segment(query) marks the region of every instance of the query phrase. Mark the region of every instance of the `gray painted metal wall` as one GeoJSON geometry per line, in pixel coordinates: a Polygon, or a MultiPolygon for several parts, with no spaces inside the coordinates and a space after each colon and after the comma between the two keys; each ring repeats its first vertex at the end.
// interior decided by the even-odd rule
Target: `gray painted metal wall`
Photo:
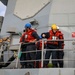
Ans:
{"type": "Polygon", "coordinates": [[[75,75],[75,69],[73,68],[68,69],[70,68],[63,69],[57,68],[42,68],[40,69],[6,69],[0,70],[0,75],[47,75],[45,74],[50,75],[75,75]]]}
{"type": "MultiPolygon", "coordinates": [[[[27,19],[26,20],[22,20],[12,14],[14,13],[14,8],[15,8],[16,0],[9,0],[8,5],[7,5],[6,15],[5,15],[4,23],[3,23],[2,31],[1,32],[2,34],[5,34],[7,30],[7,28],[11,26],[11,27],[15,27],[17,29],[17,31],[22,31],[24,28],[25,23],[32,21],[33,20],[36,19],[38,21],[39,24],[39,27],[41,26],[42,27],[48,25],[48,21],[49,21],[49,12],[50,12],[50,6],[51,4],[48,4],[44,9],[42,9],[42,11],[41,11],[35,16],[33,18],[27,19]],[[42,13],[44,13],[42,14],[42,13]]],[[[45,28],[43,30],[40,29],[38,30],[39,31],[38,33],[44,32],[43,31],[47,31],[48,30],[48,28],[45,28]],[[40,31],[42,31],[40,32],[40,31]]]]}

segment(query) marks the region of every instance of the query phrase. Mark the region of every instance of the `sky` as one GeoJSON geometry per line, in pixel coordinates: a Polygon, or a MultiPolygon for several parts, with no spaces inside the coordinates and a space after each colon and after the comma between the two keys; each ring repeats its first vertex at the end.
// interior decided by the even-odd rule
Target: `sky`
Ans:
{"type": "Polygon", "coordinates": [[[5,16],[6,6],[2,4],[1,0],[0,2],[0,16],[5,16]]]}

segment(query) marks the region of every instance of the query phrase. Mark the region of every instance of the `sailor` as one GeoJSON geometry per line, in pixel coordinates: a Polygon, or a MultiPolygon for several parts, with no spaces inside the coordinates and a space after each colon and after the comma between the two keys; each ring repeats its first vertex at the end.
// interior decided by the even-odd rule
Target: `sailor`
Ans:
{"type": "MultiPolygon", "coordinates": [[[[32,27],[31,23],[26,23],[25,26],[25,33],[23,33],[21,38],[20,39],[20,43],[22,44],[26,43],[25,44],[24,48],[25,46],[24,51],[36,51],[36,47],[35,42],[39,40],[39,37],[36,31],[37,30],[32,29],[32,27]]],[[[24,52],[24,54],[25,58],[24,56],[22,61],[27,60],[35,60],[36,58],[36,52],[30,52],[25,54],[24,52]]],[[[27,62],[27,64],[25,64],[25,67],[32,68],[36,67],[34,65],[34,61],[30,61],[32,62],[27,62]]],[[[24,66],[24,62],[23,65],[21,66],[24,66]]]]}
{"type": "MultiPolygon", "coordinates": [[[[64,38],[61,36],[63,34],[59,33],[59,32],[57,28],[57,25],[56,24],[52,24],[51,29],[50,31],[49,29],[49,37],[47,39],[47,49],[51,49],[49,50],[47,50],[45,55],[45,59],[49,59],[52,53],[52,61],[53,67],[58,67],[57,62],[57,51],[52,49],[59,49],[57,48],[61,49],[62,45],[62,44],[61,40],[60,42],[57,40],[62,39],[64,38]]],[[[44,67],[47,67],[49,62],[49,60],[44,62],[44,67]]]]}

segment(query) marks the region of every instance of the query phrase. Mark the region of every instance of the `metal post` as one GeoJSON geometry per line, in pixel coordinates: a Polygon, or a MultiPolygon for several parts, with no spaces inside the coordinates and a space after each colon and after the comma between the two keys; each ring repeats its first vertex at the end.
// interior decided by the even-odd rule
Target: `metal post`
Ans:
{"type": "Polygon", "coordinates": [[[43,69],[43,56],[44,44],[44,40],[42,40],[42,55],[41,62],[42,60],[41,66],[43,69]]]}
{"type": "Polygon", "coordinates": [[[18,63],[19,59],[18,56],[20,52],[21,47],[21,43],[19,46],[18,54],[16,60],[16,68],[18,68],[18,63]]]}

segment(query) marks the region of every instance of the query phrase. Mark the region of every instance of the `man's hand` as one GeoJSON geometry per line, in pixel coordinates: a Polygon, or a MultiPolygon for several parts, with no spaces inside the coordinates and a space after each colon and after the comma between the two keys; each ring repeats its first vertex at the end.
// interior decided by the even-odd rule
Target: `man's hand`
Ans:
{"type": "Polygon", "coordinates": [[[42,36],[44,39],[46,35],[43,33],[42,36]]]}

